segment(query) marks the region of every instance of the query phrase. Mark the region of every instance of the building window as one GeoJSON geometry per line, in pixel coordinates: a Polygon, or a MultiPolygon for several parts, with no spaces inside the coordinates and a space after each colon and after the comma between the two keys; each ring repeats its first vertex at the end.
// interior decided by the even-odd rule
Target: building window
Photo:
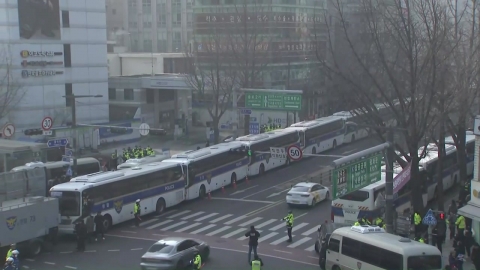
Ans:
{"type": "Polygon", "coordinates": [[[71,67],[71,45],[69,44],[65,44],[63,45],[64,53],[64,66],[67,67],[71,67]]]}
{"type": "Polygon", "coordinates": [[[112,14],[115,15],[116,15],[116,9],[112,9],[112,14]]]}
{"type": "Polygon", "coordinates": [[[152,89],[146,89],[146,100],[147,104],[153,104],[154,102],[154,91],[156,90],[152,89]]]}
{"type": "Polygon", "coordinates": [[[69,11],[62,11],[62,24],[63,28],[69,28],[70,26],[69,15],[69,11]]]}
{"type": "Polygon", "coordinates": [[[134,93],[133,89],[124,89],[124,100],[134,100],[134,93]]]}
{"type": "Polygon", "coordinates": [[[67,83],[66,85],[65,83],[65,89],[66,103],[66,107],[71,107],[73,102],[75,102],[75,100],[71,98],[67,98],[68,96],[72,96],[73,92],[73,87],[71,83],[67,83]]]}
{"type": "Polygon", "coordinates": [[[109,100],[115,100],[116,98],[116,89],[114,88],[109,88],[108,91],[109,100]]]}

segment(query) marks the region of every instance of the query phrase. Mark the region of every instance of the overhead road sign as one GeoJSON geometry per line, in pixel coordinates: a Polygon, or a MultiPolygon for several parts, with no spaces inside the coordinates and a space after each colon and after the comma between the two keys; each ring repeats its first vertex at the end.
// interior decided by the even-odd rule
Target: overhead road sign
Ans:
{"type": "Polygon", "coordinates": [[[53,125],[53,119],[50,117],[47,117],[43,118],[43,119],[41,123],[41,127],[43,131],[47,131],[51,129],[53,125]]]}
{"type": "Polygon", "coordinates": [[[58,147],[66,146],[68,143],[68,139],[64,138],[60,138],[62,139],[56,139],[47,141],[47,145],[49,148],[58,147]]]}
{"type": "Polygon", "coordinates": [[[260,92],[245,92],[245,108],[259,109],[278,110],[300,111],[302,107],[302,94],[296,94],[270,93],[260,92]]]}

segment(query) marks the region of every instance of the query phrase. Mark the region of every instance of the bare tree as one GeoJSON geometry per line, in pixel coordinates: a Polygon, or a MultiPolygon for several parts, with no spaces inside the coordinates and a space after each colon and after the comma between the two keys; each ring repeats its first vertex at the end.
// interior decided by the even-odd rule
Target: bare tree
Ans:
{"type": "MultiPolygon", "coordinates": [[[[0,52],[0,119],[5,119],[16,105],[19,103],[25,94],[25,90],[13,76],[13,64],[11,55],[8,48],[3,48],[0,52]]],[[[4,121],[7,122],[8,120],[4,121]]]]}
{"type": "Polygon", "coordinates": [[[407,161],[411,163],[412,203],[415,211],[423,211],[422,191],[425,187],[419,172],[419,160],[424,153],[418,153],[419,144],[432,126],[434,99],[439,82],[438,78],[447,63],[445,52],[446,35],[449,29],[441,2],[436,0],[407,0],[401,1],[369,0],[358,0],[355,8],[359,21],[354,23],[361,26],[362,34],[351,34],[359,27],[352,27],[341,0],[329,0],[335,10],[332,14],[334,20],[326,19],[330,36],[339,37],[336,44],[330,44],[331,57],[323,63],[331,78],[342,82],[343,87],[338,89],[346,102],[356,108],[364,108],[363,112],[368,113],[367,124],[378,125],[383,121],[376,103],[382,103],[387,106],[398,127],[396,132],[401,134],[408,153],[404,153],[407,161]],[[340,65],[334,48],[341,47],[345,50],[339,53],[348,58],[348,65],[340,65]],[[338,42],[344,42],[343,46],[338,45],[338,42]]]}

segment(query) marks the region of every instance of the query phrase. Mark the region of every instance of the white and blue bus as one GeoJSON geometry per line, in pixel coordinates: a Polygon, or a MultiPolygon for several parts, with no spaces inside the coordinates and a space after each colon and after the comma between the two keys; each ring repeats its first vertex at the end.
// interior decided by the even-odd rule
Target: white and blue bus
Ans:
{"type": "Polygon", "coordinates": [[[323,152],[330,149],[333,149],[343,144],[345,133],[345,121],[343,117],[335,116],[330,116],[321,118],[313,120],[296,123],[285,129],[286,130],[294,130],[300,133],[300,145],[302,148],[304,154],[314,154],[323,152]]]}
{"type": "MultiPolygon", "coordinates": [[[[347,125],[345,128],[344,140],[343,141],[344,144],[348,143],[352,143],[356,141],[357,140],[365,138],[368,136],[368,129],[364,128],[358,127],[355,125],[347,125]]],[[[360,119],[366,115],[360,112],[353,114],[351,112],[345,111],[341,111],[343,112],[338,112],[333,114],[333,116],[341,117],[343,118],[345,122],[352,122],[357,124],[361,124],[365,122],[364,121],[360,119]]]]}
{"type": "Polygon", "coordinates": [[[284,165],[288,165],[290,161],[287,157],[284,159],[276,158],[272,158],[270,152],[270,147],[283,148],[287,149],[290,146],[295,145],[300,146],[301,142],[301,138],[299,132],[294,129],[279,129],[270,132],[259,134],[253,134],[237,138],[236,141],[242,144],[246,149],[251,151],[252,155],[250,158],[248,168],[248,176],[262,175],[267,171],[277,168],[284,165]]]}
{"type": "Polygon", "coordinates": [[[101,212],[105,219],[104,228],[108,230],[113,225],[133,219],[133,210],[136,199],[141,199],[141,215],[155,212],[161,213],[168,207],[176,205],[185,200],[185,188],[188,184],[185,178],[183,169],[180,164],[168,163],[152,163],[120,171],[110,172],[101,172],[73,178],[70,182],[60,184],[50,188],[50,196],[59,199],[59,211],[62,219],[58,229],[62,233],[73,233],[75,222],[86,217],[91,214],[101,212]]]}
{"type": "Polygon", "coordinates": [[[215,145],[202,149],[189,151],[174,155],[169,159],[162,161],[162,163],[182,165],[187,176],[187,183],[185,193],[186,200],[205,197],[208,193],[226,186],[246,177],[249,160],[243,144],[235,141],[215,145]]]}

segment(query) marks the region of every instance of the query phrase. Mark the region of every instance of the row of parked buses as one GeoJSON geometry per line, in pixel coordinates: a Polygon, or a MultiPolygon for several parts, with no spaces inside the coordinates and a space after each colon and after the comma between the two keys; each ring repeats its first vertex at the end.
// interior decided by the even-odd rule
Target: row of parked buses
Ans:
{"type": "Polygon", "coordinates": [[[69,182],[54,186],[49,195],[59,198],[61,219],[60,231],[72,233],[75,220],[82,219],[92,212],[102,211],[105,218],[105,230],[113,225],[133,218],[132,211],[135,200],[142,199],[142,215],[155,212],[162,213],[167,208],[178,204],[184,201],[206,196],[210,192],[217,190],[247,176],[256,176],[281,166],[288,165],[291,161],[287,158],[282,159],[272,158],[270,154],[270,147],[286,147],[296,145],[302,148],[304,153],[320,153],[337,147],[343,144],[348,137],[350,142],[365,137],[362,130],[346,130],[345,122],[356,120],[344,115],[334,115],[313,120],[297,123],[286,128],[260,134],[253,134],[237,138],[233,141],[222,143],[197,150],[187,151],[164,160],[123,169],[116,172],[94,173],[74,178],[69,182]],[[86,197],[90,200],[84,204],[86,197]]]}

